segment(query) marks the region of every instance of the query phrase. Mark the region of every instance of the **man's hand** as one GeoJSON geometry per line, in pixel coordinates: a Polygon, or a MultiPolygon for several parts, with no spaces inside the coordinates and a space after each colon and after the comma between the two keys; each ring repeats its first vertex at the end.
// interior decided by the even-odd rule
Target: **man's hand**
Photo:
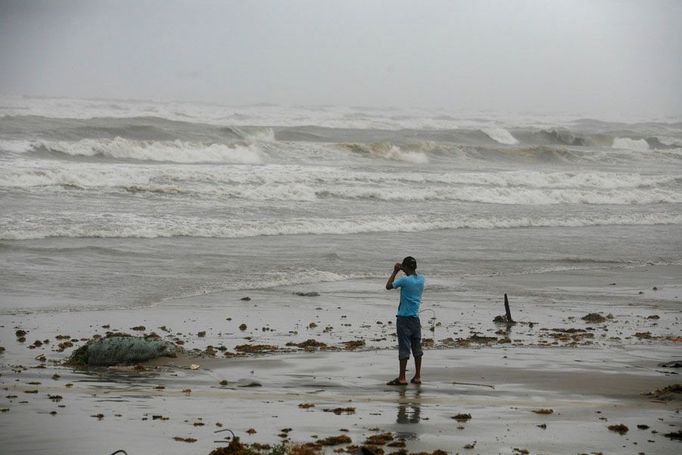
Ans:
{"type": "Polygon", "coordinates": [[[395,279],[397,274],[401,271],[402,267],[402,263],[395,263],[393,271],[386,284],[386,289],[389,290],[393,289],[393,283],[395,279]]]}

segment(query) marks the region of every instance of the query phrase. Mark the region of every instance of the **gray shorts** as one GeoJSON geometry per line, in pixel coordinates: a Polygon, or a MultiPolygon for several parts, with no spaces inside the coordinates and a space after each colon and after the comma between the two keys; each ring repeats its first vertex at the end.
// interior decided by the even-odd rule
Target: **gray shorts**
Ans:
{"type": "Polygon", "coordinates": [[[419,357],[423,355],[421,344],[421,325],[418,317],[408,317],[398,316],[396,323],[397,335],[399,346],[399,359],[409,359],[411,351],[414,357],[419,357]]]}

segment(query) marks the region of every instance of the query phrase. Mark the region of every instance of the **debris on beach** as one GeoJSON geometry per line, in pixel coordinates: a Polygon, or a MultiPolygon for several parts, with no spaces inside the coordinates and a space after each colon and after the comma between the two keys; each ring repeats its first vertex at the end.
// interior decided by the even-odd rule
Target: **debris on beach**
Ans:
{"type": "Polygon", "coordinates": [[[658,365],[659,367],[670,368],[681,368],[682,366],[682,361],[672,361],[668,362],[665,362],[658,365]]]}
{"type": "Polygon", "coordinates": [[[354,340],[350,341],[343,342],[340,344],[343,344],[345,350],[354,350],[361,347],[364,347],[366,343],[365,342],[364,340],[354,340]]]}
{"type": "Polygon", "coordinates": [[[246,297],[243,297],[239,300],[244,301],[251,301],[251,298],[248,296],[244,296],[246,297]]]}
{"type": "Polygon", "coordinates": [[[580,318],[583,320],[587,322],[588,323],[601,323],[606,322],[607,318],[598,313],[590,313],[580,318]]]}
{"type": "Polygon", "coordinates": [[[244,331],[247,329],[247,325],[244,323],[243,323],[239,326],[239,330],[244,331]]]}
{"type": "Polygon", "coordinates": [[[238,352],[245,353],[258,353],[275,352],[279,350],[278,346],[261,344],[252,345],[248,344],[239,345],[235,346],[234,350],[238,352]]]}
{"type": "Polygon", "coordinates": [[[140,326],[131,327],[131,330],[138,331],[145,331],[146,329],[146,327],[142,325],[138,325],[140,326]]]}
{"type": "Polygon", "coordinates": [[[394,440],[394,435],[390,432],[386,432],[378,434],[369,436],[366,440],[364,444],[371,446],[382,446],[394,440]]]}
{"type": "Polygon", "coordinates": [[[317,440],[317,444],[324,446],[332,446],[352,443],[352,439],[346,435],[339,435],[337,436],[331,436],[318,441],[317,440]]]}
{"type": "Polygon", "coordinates": [[[313,339],[309,339],[305,341],[300,343],[288,342],[285,346],[292,347],[296,347],[301,348],[307,351],[311,351],[317,349],[327,349],[328,345],[322,342],[313,339]]]}
{"type": "Polygon", "coordinates": [[[121,333],[112,333],[103,338],[93,339],[74,351],[65,364],[69,366],[108,366],[120,364],[132,364],[146,361],[162,357],[176,357],[178,349],[173,343],[142,337],[138,337],[121,333]]]}
{"type": "Polygon", "coordinates": [[[303,297],[317,297],[321,295],[317,292],[311,291],[313,292],[294,292],[294,296],[295,295],[303,297]]]}
{"type": "Polygon", "coordinates": [[[470,413],[459,413],[451,418],[459,422],[466,422],[472,418],[470,413]]]}
{"type": "Polygon", "coordinates": [[[340,408],[324,408],[323,411],[325,412],[329,412],[333,413],[337,415],[346,414],[350,415],[351,414],[355,414],[356,409],[352,407],[340,408]]]}
{"type": "Polygon", "coordinates": [[[299,406],[298,407],[302,409],[308,409],[316,406],[315,405],[314,403],[301,403],[297,405],[299,406]]]}
{"type": "Polygon", "coordinates": [[[626,434],[629,430],[629,429],[626,425],[622,424],[617,424],[615,425],[609,425],[608,428],[611,431],[616,432],[622,435],[626,434]]]}
{"type": "Polygon", "coordinates": [[[682,441],[682,430],[680,430],[676,432],[667,433],[662,436],[675,440],[678,440],[682,441]]]}
{"type": "Polygon", "coordinates": [[[645,393],[642,395],[652,396],[659,400],[666,401],[670,401],[676,398],[680,399],[679,394],[682,394],[682,384],[672,384],[661,389],[657,389],[651,392],[645,393]]]}
{"type": "Polygon", "coordinates": [[[472,443],[464,445],[463,448],[466,449],[474,449],[477,442],[478,441],[473,441],[472,443]]]}
{"type": "Polygon", "coordinates": [[[190,437],[183,437],[175,436],[173,439],[176,441],[180,442],[193,443],[197,441],[197,439],[190,437]]]}
{"type": "Polygon", "coordinates": [[[554,413],[554,410],[549,408],[542,408],[538,409],[532,410],[532,412],[541,415],[550,415],[554,413]]]}

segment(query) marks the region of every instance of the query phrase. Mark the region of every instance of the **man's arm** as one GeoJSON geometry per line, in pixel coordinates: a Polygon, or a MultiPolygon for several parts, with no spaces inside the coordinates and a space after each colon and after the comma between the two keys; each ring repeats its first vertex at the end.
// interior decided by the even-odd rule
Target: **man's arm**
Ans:
{"type": "Polygon", "coordinates": [[[386,289],[389,290],[393,289],[393,283],[395,279],[397,274],[399,273],[401,269],[401,264],[397,262],[394,266],[394,269],[386,284],[386,289]]]}

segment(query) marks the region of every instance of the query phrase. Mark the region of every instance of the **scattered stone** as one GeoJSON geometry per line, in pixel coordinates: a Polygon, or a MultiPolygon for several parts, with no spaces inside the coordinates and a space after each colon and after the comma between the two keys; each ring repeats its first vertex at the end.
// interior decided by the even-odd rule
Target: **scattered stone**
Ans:
{"type": "Polygon", "coordinates": [[[639,424],[638,423],[637,428],[641,430],[645,430],[650,428],[649,425],[643,424],[639,424]]]}
{"type": "Polygon", "coordinates": [[[239,300],[244,301],[251,301],[251,298],[248,296],[244,296],[246,297],[243,297],[239,300]]]}
{"type": "Polygon", "coordinates": [[[239,326],[239,328],[241,331],[245,331],[247,329],[247,325],[243,323],[239,326]]]}
{"type": "Polygon", "coordinates": [[[197,336],[202,338],[206,336],[206,331],[199,331],[197,334],[197,336]]]}
{"type": "Polygon", "coordinates": [[[317,297],[321,295],[317,292],[313,292],[315,291],[311,292],[294,292],[295,295],[303,297],[317,297]]]}
{"type": "Polygon", "coordinates": [[[228,385],[228,381],[226,380],[222,380],[218,383],[222,386],[226,386],[228,385]]]}
{"type": "Polygon", "coordinates": [[[682,366],[682,361],[669,361],[671,362],[667,362],[659,364],[660,367],[669,368],[681,368],[682,366]]]}
{"type": "Polygon", "coordinates": [[[464,413],[459,413],[451,418],[459,422],[466,422],[472,418],[471,415],[472,414],[464,413]]]}
{"type": "Polygon", "coordinates": [[[142,325],[137,326],[133,327],[132,326],[131,330],[138,331],[145,331],[146,329],[146,327],[142,325]]]}
{"type": "Polygon", "coordinates": [[[611,431],[616,432],[622,435],[626,434],[629,430],[629,429],[626,425],[622,424],[618,424],[614,425],[611,425],[607,428],[611,431]]]}
{"type": "Polygon", "coordinates": [[[250,429],[246,430],[246,433],[252,435],[252,434],[256,434],[258,432],[253,428],[248,428],[250,429]]]}
{"type": "Polygon", "coordinates": [[[533,412],[540,415],[549,415],[554,413],[554,411],[553,409],[545,408],[539,408],[541,409],[536,409],[531,411],[533,412]]]}
{"type": "Polygon", "coordinates": [[[61,376],[58,374],[56,373],[52,375],[52,379],[54,380],[58,380],[61,376]]]}
{"type": "Polygon", "coordinates": [[[647,319],[656,320],[660,319],[660,316],[655,314],[653,315],[651,315],[647,317],[647,319]]]}
{"type": "Polygon", "coordinates": [[[588,323],[601,323],[606,322],[607,319],[605,317],[598,313],[590,313],[582,317],[582,320],[586,321],[588,323]]]}
{"type": "Polygon", "coordinates": [[[547,428],[547,425],[543,423],[544,424],[540,424],[536,426],[544,430],[547,428]]]}
{"type": "Polygon", "coordinates": [[[20,330],[16,330],[15,334],[17,338],[25,337],[27,335],[27,331],[19,329],[20,330]]]}
{"type": "Polygon", "coordinates": [[[314,403],[300,403],[298,406],[299,408],[304,409],[308,409],[316,406],[315,405],[314,403]]]}
{"type": "Polygon", "coordinates": [[[465,449],[474,449],[477,442],[478,441],[473,441],[473,442],[462,447],[465,449]]]}

